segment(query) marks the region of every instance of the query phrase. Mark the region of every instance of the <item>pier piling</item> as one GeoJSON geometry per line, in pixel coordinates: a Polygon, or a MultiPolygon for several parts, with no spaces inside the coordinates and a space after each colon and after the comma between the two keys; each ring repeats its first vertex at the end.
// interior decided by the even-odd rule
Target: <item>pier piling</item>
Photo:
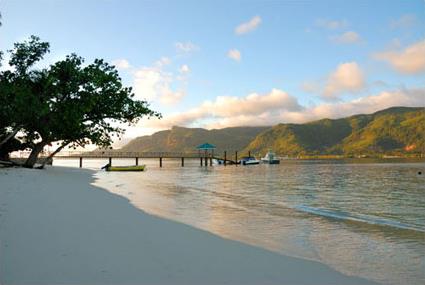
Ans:
{"type": "MultiPolygon", "coordinates": [[[[114,161],[115,165],[119,164],[121,159],[128,159],[133,160],[136,166],[141,165],[140,159],[148,158],[149,159],[159,159],[159,167],[163,167],[163,159],[171,159],[178,162],[179,158],[181,167],[186,167],[185,163],[188,159],[196,161],[198,158],[201,167],[209,167],[213,166],[213,159],[219,160],[219,163],[225,165],[237,163],[239,158],[239,151],[231,150],[228,156],[228,151],[224,151],[221,155],[210,152],[180,152],[176,153],[168,152],[107,152],[104,151],[100,152],[71,152],[58,154],[58,158],[71,158],[77,160],[80,168],[83,168],[83,158],[90,159],[96,158],[99,159],[108,160],[108,164],[112,165],[112,159],[118,159],[118,163],[114,161]],[[230,153],[234,151],[233,155],[230,153]]],[[[252,155],[250,150],[247,154],[252,155]]]]}

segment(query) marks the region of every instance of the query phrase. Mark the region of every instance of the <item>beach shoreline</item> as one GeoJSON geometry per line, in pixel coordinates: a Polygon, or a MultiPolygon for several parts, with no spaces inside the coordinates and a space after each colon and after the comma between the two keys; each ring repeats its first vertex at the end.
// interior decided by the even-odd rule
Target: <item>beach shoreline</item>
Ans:
{"type": "Polygon", "coordinates": [[[377,284],[364,279],[344,275],[321,263],[282,255],[259,248],[219,237],[208,232],[183,224],[150,215],[134,207],[127,199],[94,186],[93,171],[61,167],[49,167],[45,170],[15,169],[0,169],[0,284],[222,284],[377,284]]]}

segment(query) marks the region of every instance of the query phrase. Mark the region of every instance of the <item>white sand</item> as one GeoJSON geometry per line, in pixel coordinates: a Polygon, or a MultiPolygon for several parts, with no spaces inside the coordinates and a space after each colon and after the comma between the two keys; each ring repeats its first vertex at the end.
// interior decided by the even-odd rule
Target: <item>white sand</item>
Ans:
{"type": "Polygon", "coordinates": [[[345,276],[320,263],[280,255],[265,250],[222,238],[186,225],[151,216],[135,208],[125,199],[90,185],[93,180],[91,171],[85,170],[62,168],[50,168],[46,170],[0,169],[0,284],[11,284],[263,284],[372,284],[372,282],[357,278],[345,276]]]}

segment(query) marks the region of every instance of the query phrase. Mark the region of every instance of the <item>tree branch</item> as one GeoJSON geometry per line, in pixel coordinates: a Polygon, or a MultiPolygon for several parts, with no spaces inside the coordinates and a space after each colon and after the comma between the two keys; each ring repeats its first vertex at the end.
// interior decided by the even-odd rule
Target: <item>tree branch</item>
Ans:
{"type": "Polygon", "coordinates": [[[5,139],[3,139],[0,143],[0,148],[16,135],[19,131],[19,128],[17,128],[17,129],[8,135],[7,135],[5,139]]]}
{"type": "Polygon", "coordinates": [[[43,160],[42,165],[36,168],[39,169],[43,169],[48,161],[54,157],[54,155],[55,155],[59,152],[65,147],[68,145],[69,145],[70,141],[64,141],[61,146],[56,149],[56,150],[43,160]]]}

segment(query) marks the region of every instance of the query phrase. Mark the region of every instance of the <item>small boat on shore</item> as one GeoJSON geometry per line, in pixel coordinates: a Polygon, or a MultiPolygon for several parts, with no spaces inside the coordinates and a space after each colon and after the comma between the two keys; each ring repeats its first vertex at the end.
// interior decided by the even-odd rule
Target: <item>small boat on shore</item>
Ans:
{"type": "Polygon", "coordinates": [[[127,166],[113,166],[107,165],[101,168],[104,169],[107,171],[144,171],[146,167],[145,165],[141,165],[127,166]]]}
{"type": "Polygon", "coordinates": [[[240,164],[245,165],[255,165],[260,163],[260,161],[256,159],[254,158],[256,157],[243,157],[239,162],[240,164]]]}
{"type": "Polygon", "coordinates": [[[276,157],[275,153],[270,150],[269,150],[265,157],[261,158],[261,160],[263,163],[272,164],[280,164],[280,160],[276,157]]]}

